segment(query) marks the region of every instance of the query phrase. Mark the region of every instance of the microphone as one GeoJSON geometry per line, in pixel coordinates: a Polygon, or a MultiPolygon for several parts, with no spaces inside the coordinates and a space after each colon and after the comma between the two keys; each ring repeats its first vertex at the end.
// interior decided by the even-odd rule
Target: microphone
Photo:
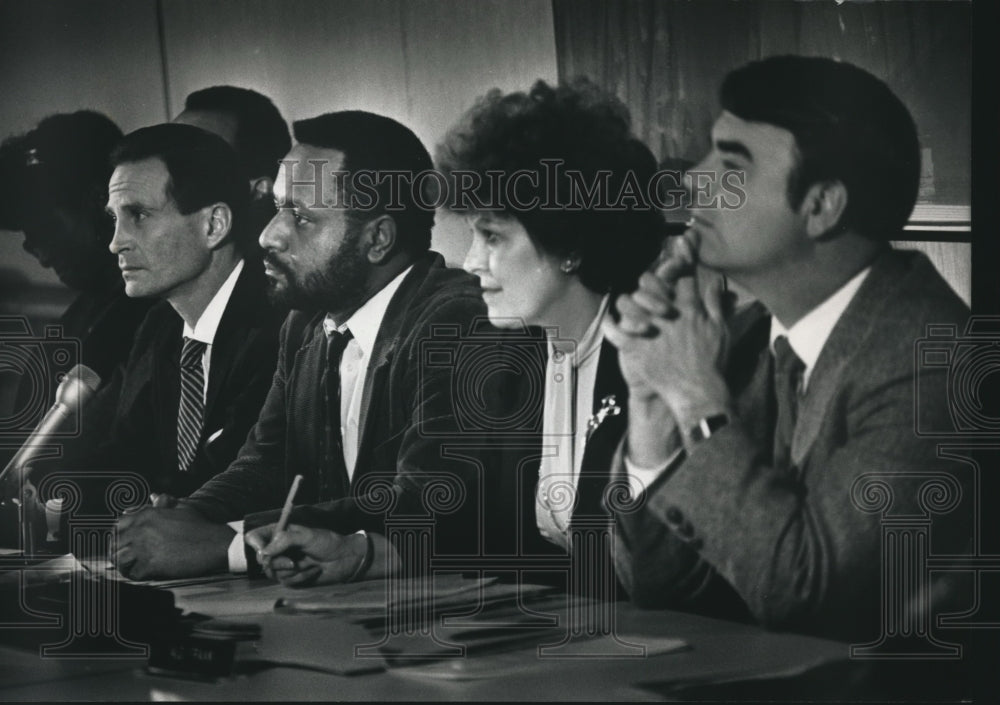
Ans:
{"type": "Polygon", "coordinates": [[[16,454],[0,474],[0,488],[12,483],[18,490],[23,483],[26,468],[41,452],[63,428],[68,420],[74,418],[96,393],[101,383],[100,376],[90,368],[80,363],[69,370],[57,389],[55,402],[16,454]]]}

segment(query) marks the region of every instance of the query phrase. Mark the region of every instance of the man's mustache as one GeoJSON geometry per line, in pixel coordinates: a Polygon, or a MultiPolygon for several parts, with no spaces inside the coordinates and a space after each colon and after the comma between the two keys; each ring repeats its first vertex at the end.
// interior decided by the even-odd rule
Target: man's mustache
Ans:
{"type": "Polygon", "coordinates": [[[264,261],[272,268],[289,275],[291,274],[291,269],[282,262],[278,260],[276,256],[269,253],[264,255],[264,261]]]}

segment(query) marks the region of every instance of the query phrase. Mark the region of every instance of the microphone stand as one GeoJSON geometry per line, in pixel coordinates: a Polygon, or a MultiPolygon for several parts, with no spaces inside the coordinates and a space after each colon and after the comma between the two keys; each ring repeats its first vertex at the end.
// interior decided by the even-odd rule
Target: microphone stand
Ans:
{"type": "MultiPolygon", "coordinates": [[[[4,472],[6,476],[0,484],[0,496],[11,501],[17,508],[17,520],[19,529],[20,557],[29,563],[49,557],[44,555],[43,547],[46,528],[45,510],[37,489],[30,479],[30,463],[8,465],[4,472]]],[[[47,456],[54,457],[58,455],[58,450],[53,447],[47,455],[35,455],[34,459],[47,456]]]]}
{"type": "Polygon", "coordinates": [[[44,530],[44,524],[45,520],[44,509],[39,499],[37,490],[31,482],[26,479],[21,485],[21,496],[18,502],[17,500],[21,538],[21,547],[23,557],[28,560],[41,556],[38,538],[40,530],[44,530]]]}
{"type": "Polygon", "coordinates": [[[40,500],[38,490],[29,480],[31,462],[40,459],[59,455],[59,448],[53,446],[53,440],[60,431],[64,432],[64,426],[95,393],[100,383],[100,378],[90,369],[82,365],[77,365],[68,372],[56,391],[56,402],[22,446],[0,474],[0,497],[8,496],[17,504],[22,557],[29,562],[39,555],[39,536],[44,537],[46,524],[45,510],[40,500]]]}

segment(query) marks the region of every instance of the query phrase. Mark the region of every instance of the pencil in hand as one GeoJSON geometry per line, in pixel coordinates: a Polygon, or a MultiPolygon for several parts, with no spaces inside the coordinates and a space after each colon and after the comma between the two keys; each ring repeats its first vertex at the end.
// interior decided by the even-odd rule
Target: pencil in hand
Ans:
{"type": "Polygon", "coordinates": [[[303,478],[302,475],[295,475],[274,532],[274,536],[282,532],[286,529],[299,485],[303,478]]]}

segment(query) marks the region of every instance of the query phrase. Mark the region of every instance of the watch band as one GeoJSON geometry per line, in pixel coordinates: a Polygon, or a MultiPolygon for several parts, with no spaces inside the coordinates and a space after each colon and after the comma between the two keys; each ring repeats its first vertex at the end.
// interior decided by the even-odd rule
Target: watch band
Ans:
{"type": "Polygon", "coordinates": [[[730,420],[729,416],[724,413],[714,415],[702,418],[694,428],[688,434],[691,439],[696,442],[704,441],[710,437],[716,432],[728,424],[730,420]]]}

